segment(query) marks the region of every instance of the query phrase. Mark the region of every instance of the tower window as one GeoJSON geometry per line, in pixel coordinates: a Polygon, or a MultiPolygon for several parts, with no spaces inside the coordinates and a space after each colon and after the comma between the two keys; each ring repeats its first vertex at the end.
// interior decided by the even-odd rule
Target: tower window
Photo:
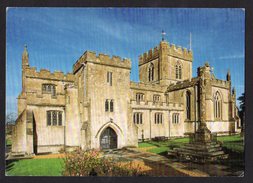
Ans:
{"type": "Polygon", "coordinates": [[[107,82],[111,87],[112,85],[112,72],[107,72],[107,82]]]}
{"type": "Polygon", "coordinates": [[[113,100],[111,100],[110,103],[110,112],[113,112],[113,100]]]}
{"type": "Polygon", "coordinates": [[[176,80],[177,79],[182,79],[182,66],[180,62],[178,62],[175,67],[176,80]]]}
{"type": "Polygon", "coordinates": [[[114,104],[112,99],[110,100],[111,99],[106,99],[105,102],[105,112],[113,112],[114,110],[114,104]]]}
{"type": "Polygon", "coordinates": [[[55,96],[56,95],[56,91],[55,86],[54,84],[42,84],[42,93],[45,94],[52,94],[52,96],[55,96]]]}
{"type": "Polygon", "coordinates": [[[108,112],[109,110],[109,103],[107,99],[105,102],[105,112],[108,112]]]}
{"type": "Polygon", "coordinates": [[[153,81],[154,79],[154,66],[152,62],[149,66],[148,71],[148,79],[149,81],[153,81]]]}

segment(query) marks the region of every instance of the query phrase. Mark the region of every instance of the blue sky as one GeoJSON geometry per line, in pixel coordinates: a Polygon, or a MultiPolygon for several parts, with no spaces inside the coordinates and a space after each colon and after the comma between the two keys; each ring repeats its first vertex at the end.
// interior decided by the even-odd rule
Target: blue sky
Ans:
{"type": "Polygon", "coordinates": [[[52,72],[59,69],[65,73],[72,72],[72,67],[76,60],[83,54],[85,50],[90,50],[132,59],[131,80],[138,81],[138,56],[148,50],[158,45],[161,40],[161,32],[163,29],[166,33],[166,40],[171,43],[189,48],[189,39],[190,31],[192,34],[192,48],[194,56],[193,67],[193,76],[196,76],[197,67],[202,66],[207,60],[213,68],[214,66],[214,73],[217,78],[224,79],[229,68],[232,76],[232,85],[236,87],[238,97],[244,92],[244,71],[245,13],[243,9],[214,9],[146,8],[11,8],[7,9],[6,52],[7,57],[6,64],[6,112],[17,112],[17,97],[21,90],[21,58],[25,43],[28,47],[30,66],[35,67],[39,70],[42,68],[47,68],[52,72]]]}

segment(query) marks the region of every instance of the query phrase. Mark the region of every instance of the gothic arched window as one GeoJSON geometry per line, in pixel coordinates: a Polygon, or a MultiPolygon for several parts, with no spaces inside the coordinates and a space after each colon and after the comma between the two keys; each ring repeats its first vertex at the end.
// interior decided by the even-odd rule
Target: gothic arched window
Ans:
{"type": "Polygon", "coordinates": [[[191,113],[191,101],[190,96],[191,98],[191,94],[188,90],[186,93],[186,119],[189,119],[190,121],[191,115],[190,116],[191,113]]]}
{"type": "Polygon", "coordinates": [[[216,92],[214,98],[214,115],[215,119],[221,119],[222,113],[222,102],[221,97],[219,92],[216,92]]]}
{"type": "Polygon", "coordinates": [[[179,65],[178,70],[179,79],[182,79],[182,69],[181,65],[179,65]]]}
{"type": "Polygon", "coordinates": [[[175,66],[176,74],[176,79],[178,79],[179,78],[178,73],[179,75],[178,70],[178,65],[175,66]]]}
{"type": "Polygon", "coordinates": [[[153,81],[154,79],[154,66],[152,62],[149,66],[148,73],[148,79],[149,81],[153,81]]]}
{"type": "Polygon", "coordinates": [[[176,79],[182,79],[182,66],[180,62],[178,62],[175,67],[176,79]]]}

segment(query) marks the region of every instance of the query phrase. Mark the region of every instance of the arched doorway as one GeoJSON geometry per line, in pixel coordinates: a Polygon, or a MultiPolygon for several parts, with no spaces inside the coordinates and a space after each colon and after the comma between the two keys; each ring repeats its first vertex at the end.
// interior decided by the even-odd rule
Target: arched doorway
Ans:
{"type": "Polygon", "coordinates": [[[117,148],[117,135],[115,131],[110,127],[108,127],[101,133],[100,140],[100,148],[103,149],[113,149],[117,148]]]}

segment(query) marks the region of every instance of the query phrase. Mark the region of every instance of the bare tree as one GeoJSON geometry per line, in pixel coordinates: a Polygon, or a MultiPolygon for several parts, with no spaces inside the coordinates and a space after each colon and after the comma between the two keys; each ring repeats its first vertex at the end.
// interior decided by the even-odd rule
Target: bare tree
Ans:
{"type": "Polygon", "coordinates": [[[6,125],[5,123],[6,127],[6,135],[9,134],[11,134],[12,130],[12,126],[15,125],[15,122],[17,118],[17,114],[13,112],[12,113],[8,113],[6,116],[6,125]]]}

